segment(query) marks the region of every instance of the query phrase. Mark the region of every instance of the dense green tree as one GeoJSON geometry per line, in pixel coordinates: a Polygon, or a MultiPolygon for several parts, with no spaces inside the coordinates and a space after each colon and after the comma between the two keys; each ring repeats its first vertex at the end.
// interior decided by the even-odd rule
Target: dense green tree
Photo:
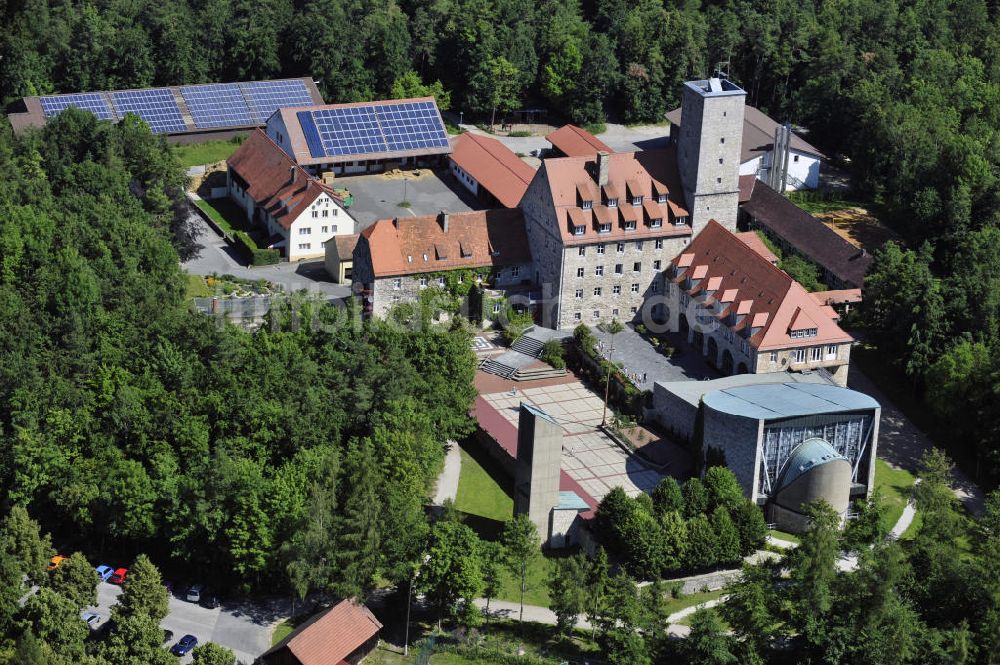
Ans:
{"type": "Polygon", "coordinates": [[[696,570],[714,566],[719,560],[719,544],[717,536],[708,518],[704,515],[697,515],[687,521],[687,544],[685,552],[685,563],[688,568],[696,570]]]}
{"type": "Polygon", "coordinates": [[[671,476],[665,476],[657,485],[653,490],[651,494],[655,511],[659,516],[672,511],[681,512],[683,509],[683,497],[681,489],[675,478],[671,476]]]}
{"type": "Polygon", "coordinates": [[[431,530],[428,558],[421,570],[418,580],[418,588],[428,595],[428,599],[438,612],[439,621],[448,613],[456,613],[459,600],[470,602],[482,591],[483,581],[478,537],[470,528],[458,522],[438,521],[431,530]]]}
{"type": "Polygon", "coordinates": [[[38,524],[29,515],[26,509],[21,506],[14,506],[0,524],[0,548],[18,564],[22,572],[32,583],[41,584],[45,579],[46,569],[54,553],[48,533],[42,537],[38,524]]]}
{"type": "Polygon", "coordinates": [[[699,665],[721,665],[738,662],[733,652],[732,639],[726,635],[725,627],[718,613],[712,608],[703,608],[696,611],[691,617],[690,625],[691,630],[683,645],[681,650],[686,662],[699,665]]]}
{"type": "Polygon", "coordinates": [[[94,568],[82,553],[76,552],[61,562],[59,567],[52,574],[51,586],[69,600],[81,611],[88,606],[97,605],[97,586],[99,579],[94,568]]]}
{"type": "Polygon", "coordinates": [[[485,610],[488,617],[490,601],[499,595],[503,587],[506,569],[505,562],[506,557],[501,543],[494,541],[481,541],[480,557],[483,580],[483,589],[482,594],[486,601],[485,610]]]}
{"type": "Polygon", "coordinates": [[[703,482],[709,498],[707,510],[710,512],[721,506],[728,510],[732,510],[744,501],[743,491],[732,471],[723,466],[712,466],[706,471],[703,482]]]}
{"type": "Polygon", "coordinates": [[[232,665],[236,660],[236,656],[231,650],[212,642],[207,642],[196,647],[192,653],[193,658],[192,663],[195,665],[232,665]]]}
{"type": "Polygon", "coordinates": [[[30,626],[32,631],[60,657],[70,660],[81,658],[84,652],[84,641],[88,634],[88,627],[80,618],[81,609],[75,601],[48,587],[43,587],[27,599],[20,614],[20,620],[23,625],[30,626]]]}
{"type": "Polygon", "coordinates": [[[767,535],[767,525],[762,510],[753,502],[749,500],[742,500],[730,514],[739,534],[740,544],[740,552],[742,556],[748,556],[765,545],[767,535]]]}
{"type": "Polygon", "coordinates": [[[549,606],[556,615],[557,619],[557,628],[561,633],[570,634],[575,626],[579,616],[587,610],[587,590],[586,581],[588,563],[584,555],[578,554],[575,556],[559,559],[551,572],[547,582],[550,600],[549,606]]]}
{"type": "Polygon", "coordinates": [[[651,665],[652,662],[646,640],[641,636],[632,630],[612,629],[604,637],[605,650],[608,656],[608,661],[613,665],[651,665]]]}
{"type": "Polygon", "coordinates": [[[699,515],[703,515],[708,512],[709,504],[709,497],[704,485],[700,479],[696,478],[690,478],[684,484],[682,490],[684,501],[684,516],[689,519],[699,515]]]}
{"type": "Polygon", "coordinates": [[[727,509],[720,505],[713,512],[710,519],[711,526],[716,538],[717,554],[717,559],[720,564],[733,564],[739,562],[741,558],[739,533],[734,524],[727,509]]]}
{"type": "Polygon", "coordinates": [[[790,556],[792,585],[788,589],[793,602],[792,616],[795,624],[809,642],[816,643],[822,633],[822,622],[831,609],[833,601],[832,585],[836,572],[835,564],[839,553],[838,541],[840,517],[822,498],[804,506],[805,513],[809,516],[810,524],[800,543],[790,556]]]}
{"type": "Polygon", "coordinates": [[[541,556],[540,543],[540,538],[537,530],[526,514],[516,516],[505,523],[502,535],[502,541],[507,560],[508,567],[511,573],[520,579],[520,596],[521,612],[520,619],[523,620],[524,595],[527,590],[527,571],[532,562],[541,556]]]}

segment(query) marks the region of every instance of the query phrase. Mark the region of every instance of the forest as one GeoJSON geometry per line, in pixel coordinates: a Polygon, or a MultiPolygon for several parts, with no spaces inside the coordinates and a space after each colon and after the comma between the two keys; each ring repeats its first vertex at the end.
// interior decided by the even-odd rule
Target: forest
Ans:
{"type": "Polygon", "coordinates": [[[267,326],[255,334],[189,312],[176,247],[186,248],[178,209],[183,175],[171,148],[139,122],[103,123],[72,109],[40,131],[18,139],[0,139],[0,337],[0,506],[24,505],[61,548],[128,561],[140,552],[178,569],[199,570],[229,589],[290,588],[304,596],[314,588],[361,595],[378,579],[394,581],[404,578],[429,529],[423,507],[443,460],[442,440],[468,434],[474,362],[467,333],[460,329],[408,331],[384,324],[337,325],[342,309],[305,302],[295,311],[274,309],[267,326]]]}

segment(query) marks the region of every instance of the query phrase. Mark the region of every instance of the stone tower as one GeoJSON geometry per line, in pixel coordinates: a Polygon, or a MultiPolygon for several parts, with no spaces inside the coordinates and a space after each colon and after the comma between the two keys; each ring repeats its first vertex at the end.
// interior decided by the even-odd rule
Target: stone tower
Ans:
{"type": "Polygon", "coordinates": [[[559,503],[559,487],[563,431],[553,418],[535,407],[521,403],[519,417],[514,504],[515,514],[527,514],[536,527],[543,544],[548,541],[550,533],[550,520],[552,511],[559,503]]]}
{"type": "Polygon", "coordinates": [[[739,198],[739,174],[745,98],[746,92],[728,80],[714,78],[686,82],[683,88],[680,135],[677,141],[677,161],[693,232],[696,236],[710,219],[714,219],[731,231],[735,231],[739,198]]]}

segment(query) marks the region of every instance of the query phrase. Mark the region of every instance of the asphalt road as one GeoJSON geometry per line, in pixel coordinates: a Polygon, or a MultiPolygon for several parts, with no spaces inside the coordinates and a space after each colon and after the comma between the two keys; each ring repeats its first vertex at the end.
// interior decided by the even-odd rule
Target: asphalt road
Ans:
{"type": "MultiPolygon", "coordinates": [[[[173,639],[165,648],[172,647],[184,634],[191,634],[197,637],[200,644],[211,641],[235,651],[239,664],[248,665],[269,648],[273,624],[281,618],[282,612],[276,607],[260,604],[251,606],[234,603],[223,603],[222,608],[208,609],[175,596],[169,598],[169,614],[161,624],[164,629],[174,631],[173,639]]],[[[98,605],[89,609],[102,616],[102,623],[108,620],[111,608],[121,593],[121,587],[103,582],[98,585],[98,605]]],[[[178,663],[191,663],[191,655],[179,659],[178,663]]]]}

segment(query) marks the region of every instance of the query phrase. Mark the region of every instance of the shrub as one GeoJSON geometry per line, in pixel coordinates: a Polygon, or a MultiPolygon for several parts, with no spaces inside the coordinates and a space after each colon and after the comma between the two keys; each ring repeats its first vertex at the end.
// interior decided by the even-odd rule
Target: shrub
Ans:
{"type": "Polygon", "coordinates": [[[518,131],[513,131],[508,134],[509,137],[521,138],[533,136],[530,131],[522,130],[516,130],[518,131]]]}
{"type": "Polygon", "coordinates": [[[566,365],[564,354],[564,349],[562,344],[559,340],[553,339],[546,342],[542,348],[540,359],[553,367],[557,369],[565,369],[566,365]]]}
{"type": "Polygon", "coordinates": [[[256,266],[277,264],[280,260],[280,250],[267,248],[263,249],[259,248],[250,236],[246,233],[242,231],[234,231],[232,235],[238,249],[244,253],[247,259],[252,265],[256,266]]]}

